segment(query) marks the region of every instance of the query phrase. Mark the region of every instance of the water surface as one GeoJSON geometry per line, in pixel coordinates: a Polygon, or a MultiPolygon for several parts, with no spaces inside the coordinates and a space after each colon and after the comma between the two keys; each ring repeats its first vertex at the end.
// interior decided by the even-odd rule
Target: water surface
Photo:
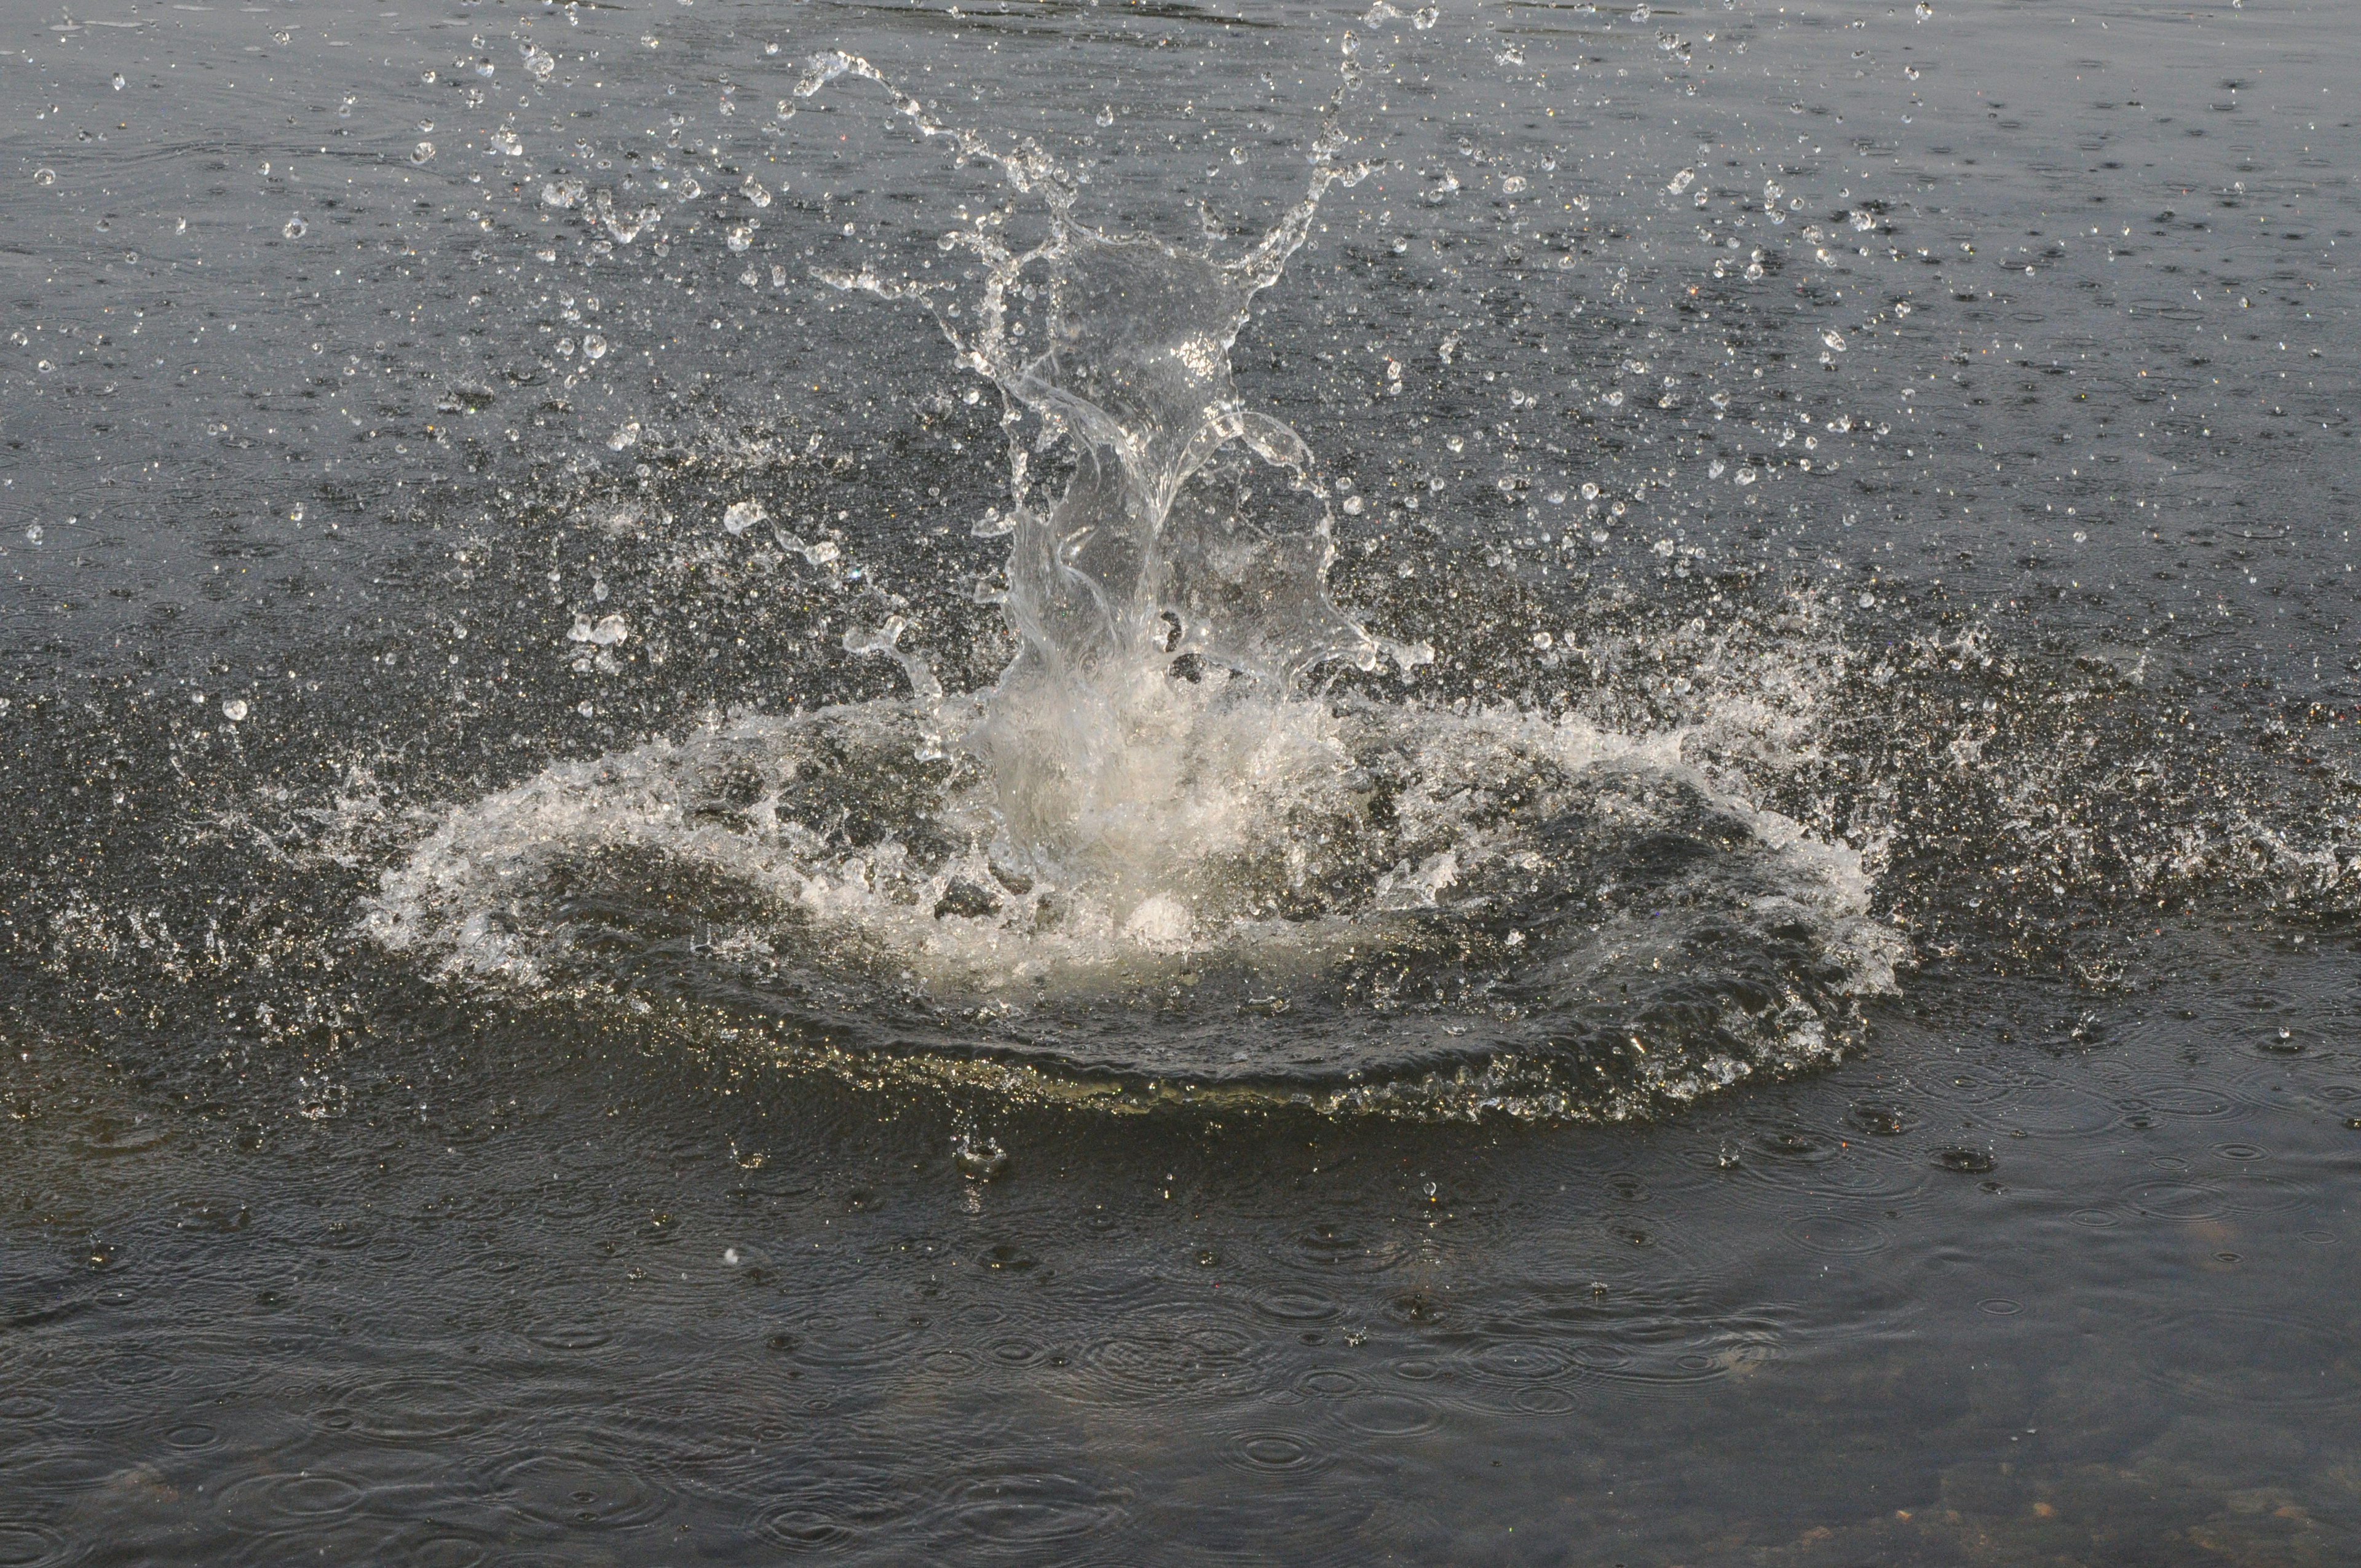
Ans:
{"type": "Polygon", "coordinates": [[[1290,12],[1080,5],[755,7],[170,7],[22,21],[2,38],[8,321],[1,350],[7,1148],[0,1170],[0,1561],[1067,1560],[1738,1563],[2338,1562],[2356,1537],[2349,1204],[2361,1102],[2354,1013],[2353,152],[2330,7],[1497,6],[1290,12]]]}

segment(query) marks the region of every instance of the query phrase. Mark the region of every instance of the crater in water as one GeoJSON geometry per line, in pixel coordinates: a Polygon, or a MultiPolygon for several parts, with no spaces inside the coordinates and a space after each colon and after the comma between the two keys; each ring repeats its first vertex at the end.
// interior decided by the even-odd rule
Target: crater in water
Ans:
{"type": "Polygon", "coordinates": [[[1086,852],[1054,856],[1008,840],[993,774],[972,756],[928,756],[929,709],[885,701],[785,718],[749,716],[688,737],[551,771],[452,815],[385,883],[372,922],[379,939],[470,981],[704,1006],[793,1047],[1007,1063],[1087,1080],[1300,1093],[1325,1105],[1628,1113],[1772,1071],[1833,1059],[1854,1026],[1857,997],[1891,987],[1897,939],[1869,917],[1861,857],[1716,790],[1682,758],[1678,733],[1641,740],[1507,710],[1472,713],[1271,695],[1249,680],[1168,683],[1165,732],[1136,740],[1148,780],[1086,852]]]}

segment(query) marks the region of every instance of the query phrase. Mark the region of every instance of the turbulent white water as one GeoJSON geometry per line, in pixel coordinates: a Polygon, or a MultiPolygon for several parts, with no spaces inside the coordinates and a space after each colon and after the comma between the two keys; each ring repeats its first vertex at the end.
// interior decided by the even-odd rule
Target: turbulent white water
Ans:
{"type": "Polygon", "coordinates": [[[370,922],[378,939],[456,976],[535,990],[589,979],[629,997],[676,993],[855,1045],[1010,1054],[1055,1069],[1159,1080],[1334,1081],[1348,1099],[1405,1076],[1476,1066],[1481,1100],[1617,1113],[1832,1057],[1855,1022],[1855,999],[1891,987],[1898,940],[1870,916],[1863,852],[1817,839],[1699,762],[1752,712],[1742,693],[1706,726],[1631,736],[1518,710],[1334,699],[1312,688],[1323,665],[1415,673],[1431,652],[1379,640],[1330,597],[1331,493],[1301,437],[1240,398],[1229,357],[1254,296],[1278,282],[1331,184],[1354,181],[1332,113],[1302,200],[1233,259],[1093,230],[1074,215],[1076,185],[1046,157],[936,125],[862,60],[819,58],[798,93],[847,74],[878,81],[919,129],[991,164],[1048,214],[1047,238],[1013,249],[990,213],[941,241],[983,264],[976,289],[860,271],[822,280],[928,306],[965,366],[998,390],[1010,452],[1010,501],[976,530],[1009,538],[1003,609],[1019,651],[989,690],[948,696],[895,620],[844,642],[901,662],[912,696],[789,718],[747,717],[543,775],[455,811],[384,881],[370,922]]]}

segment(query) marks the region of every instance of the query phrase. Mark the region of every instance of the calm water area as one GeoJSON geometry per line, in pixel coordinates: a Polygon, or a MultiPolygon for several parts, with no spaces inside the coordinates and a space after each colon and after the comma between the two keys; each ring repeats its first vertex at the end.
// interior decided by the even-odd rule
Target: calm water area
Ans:
{"type": "Polygon", "coordinates": [[[1197,5],[1176,0],[90,1],[0,15],[0,1563],[1159,1563],[2326,1565],[2361,1561],[2361,685],[2355,12],[2327,0],[1197,5]]]}

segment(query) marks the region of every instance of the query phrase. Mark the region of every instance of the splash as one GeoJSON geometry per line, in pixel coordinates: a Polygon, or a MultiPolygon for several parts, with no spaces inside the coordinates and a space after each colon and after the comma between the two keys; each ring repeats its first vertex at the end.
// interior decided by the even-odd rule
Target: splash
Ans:
{"type": "Polygon", "coordinates": [[[834,287],[928,302],[964,367],[989,378],[1001,394],[1010,456],[1010,507],[977,528],[1009,539],[1001,603],[1021,648],[963,738],[994,778],[1010,853],[1052,864],[1093,858],[1142,866],[1168,861],[1178,838],[1203,830],[1202,769],[1191,767],[1197,703],[1174,702],[1170,674],[1177,658],[1245,680],[1236,701],[1287,706],[1310,671],[1332,661],[1367,670],[1384,654],[1406,671],[1432,658],[1431,650],[1377,640],[1328,594],[1325,577],[1334,555],[1330,495],[1310,448],[1289,424],[1246,405],[1233,379],[1229,356],[1256,296],[1279,281],[1332,185],[1358,183],[1371,166],[1343,164],[1338,110],[1357,77],[1347,36],[1347,77],[1323,106],[1307,190],[1257,241],[1229,260],[1144,237],[1105,235],[1075,216],[1076,181],[1032,143],[1004,152],[974,132],[940,126],[865,60],[840,52],[817,57],[795,91],[804,99],[844,75],[879,82],[919,133],[998,169],[1016,192],[1040,198],[1049,237],[1020,251],[1000,238],[1001,214],[988,214],[940,241],[983,264],[980,304],[962,314],[954,285],[883,279],[872,269],[818,275],[834,287]],[[1061,492],[1045,499],[1035,465],[1047,457],[1067,470],[1061,492]]]}
{"type": "Polygon", "coordinates": [[[1008,454],[1008,504],[975,530],[1008,541],[1000,604],[1017,652],[986,690],[947,694],[899,617],[844,636],[844,647],[897,662],[911,696],[785,718],[750,715],[539,777],[453,812],[384,880],[369,922],[381,945],[424,958],[453,981],[708,1014],[791,1053],[906,1079],[964,1069],[1138,1095],[1166,1085],[1403,1114],[1633,1115],[1745,1080],[1832,1060],[1858,1027],[1858,999],[1891,988],[1899,943],[1868,914],[1874,851],[1817,838],[1735,787],[1712,723],[1631,734],[1513,708],[1422,706],[1413,678],[1432,650],[1381,639],[1330,595],[1334,517],[1318,459],[1297,432],[1241,397],[1229,359],[1256,297],[1279,281],[1329,191],[1368,171],[1343,162],[1345,81],[1324,106],[1307,189],[1271,229],[1231,257],[1095,229],[1076,215],[1077,182],[1038,148],[938,124],[862,59],[821,55],[796,89],[805,98],[844,76],[877,83],[920,134],[992,168],[1046,219],[1046,237],[1020,249],[995,211],[940,240],[980,264],[975,290],[861,269],[819,276],[829,286],[925,305],[965,367],[997,389],[1008,454]],[[1399,678],[1347,697],[1320,685],[1323,670],[1374,672],[1389,660],[1399,678]]]}

